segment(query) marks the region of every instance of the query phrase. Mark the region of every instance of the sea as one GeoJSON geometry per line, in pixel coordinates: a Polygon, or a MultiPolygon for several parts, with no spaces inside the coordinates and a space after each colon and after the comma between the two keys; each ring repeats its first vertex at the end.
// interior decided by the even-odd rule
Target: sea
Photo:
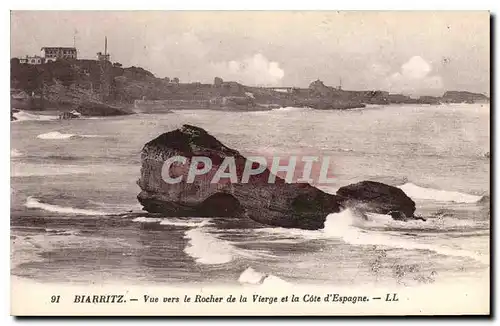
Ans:
{"type": "Polygon", "coordinates": [[[258,282],[267,277],[294,284],[354,286],[368,285],[412,287],[452,280],[458,284],[464,280],[481,280],[490,268],[490,110],[489,104],[451,104],[439,106],[419,105],[368,106],[362,109],[322,111],[305,108],[286,108],[255,112],[226,112],[203,110],[181,110],[165,114],[137,114],[128,116],[66,120],[58,120],[56,116],[21,111],[15,114],[19,120],[11,123],[11,275],[43,283],[103,284],[224,285],[258,282]],[[380,181],[400,188],[416,202],[416,213],[427,221],[397,221],[386,215],[370,214],[365,220],[349,209],[327,215],[324,229],[315,231],[264,226],[252,227],[231,218],[169,217],[150,217],[142,209],[136,198],[140,190],[136,183],[140,176],[140,152],[146,142],[184,124],[202,127],[226,145],[246,155],[298,155],[305,153],[329,156],[333,163],[334,179],[332,184],[319,186],[323,191],[333,193],[340,187],[364,180],[380,181]]]}

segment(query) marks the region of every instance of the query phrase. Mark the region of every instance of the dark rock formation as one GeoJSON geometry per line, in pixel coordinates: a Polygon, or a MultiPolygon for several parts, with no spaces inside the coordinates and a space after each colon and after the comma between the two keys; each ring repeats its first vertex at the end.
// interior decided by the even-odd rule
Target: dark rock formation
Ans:
{"type": "MultiPolygon", "coordinates": [[[[248,160],[237,151],[227,147],[201,128],[185,124],[182,128],[165,133],[144,145],[141,155],[142,165],[140,178],[137,183],[142,190],[137,197],[145,210],[151,213],[159,213],[165,216],[185,216],[249,218],[262,224],[289,228],[312,229],[322,229],[328,214],[338,212],[348,207],[361,212],[371,212],[391,215],[394,219],[405,220],[414,218],[415,204],[401,189],[376,182],[366,181],[340,188],[336,195],[328,194],[308,184],[298,183],[291,184],[278,177],[273,184],[268,182],[271,173],[266,167],[260,174],[250,175],[248,182],[241,182],[245,167],[259,168],[259,163],[248,160]],[[209,158],[213,166],[204,174],[195,176],[193,182],[187,182],[188,171],[194,156],[209,158]],[[221,165],[229,158],[234,159],[236,180],[222,179],[214,182],[213,178],[221,165]],[[187,158],[185,162],[178,162],[170,167],[167,172],[164,168],[165,160],[176,156],[187,158]],[[166,182],[167,177],[175,179],[182,178],[178,183],[166,182]]],[[[202,170],[204,163],[198,162],[197,168],[202,170]]],[[[224,172],[229,171],[227,167],[220,169],[224,172]]]]}
{"type": "MultiPolygon", "coordinates": [[[[141,176],[137,183],[142,190],[138,196],[138,200],[146,211],[153,213],[161,213],[167,216],[209,216],[246,217],[263,224],[290,228],[313,229],[321,229],[328,214],[338,212],[342,209],[336,196],[328,194],[307,184],[289,184],[277,176],[275,183],[268,183],[270,172],[267,168],[260,174],[250,176],[248,183],[240,183],[247,159],[237,151],[227,147],[204,130],[195,126],[185,125],[180,129],[165,133],[144,145],[141,156],[142,161],[141,176]],[[211,183],[213,176],[226,157],[234,157],[238,182],[223,182],[211,183]],[[196,176],[192,184],[185,181],[192,156],[201,156],[210,158],[213,165],[208,173],[196,176]],[[165,160],[174,156],[184,156],[188,161],[184,164],[179,164],[170,168],[169,174],[171,178],[184,177],[180,183],[174,184],[165,182],[161,174],[165,160]]],[[[258,163],[249,161],[253,168],[258,168],[258,163]]]]}
{"type": "Polygon", "coordinates": [[[110,105],[104,103],[94,102],[84,102],[77,105],[76,111],[80,113],[85,116],[111,116],[128,115],[133,113],[132,111],[124,108],[110,105]]]}
{"type": "Polygon", "coordinates": [[[424,104],[437,105],[441,104],[441,98],[433,96],[420,96],[418,100],[419,102],[419,104],[424,104]]]}
{"type": "Polygon", "coordinates": [[[81,114],[78,112],[74,110],[70,112],[63,112],[60,114],[59,115],[59,119],[62,120],[75,119],[80,118],[81,114]]]}
{"type": "Polygon", "coordinates": [[[15,113],[21,112],[19,110],[12,108],[11,107],[10,121],[15,121],[18,119],[14,116],[14,112],[15,113]]]}
{"type": "Polygon", "coordinates": [[[445,92],[442,98],[444,102],[449,103],[475,103],[479,102],[481,103],[485,103],[489,102],[489,98],[486,95],[464,91],[448,91],[446,92],[445,92]]]}
{"type": "Polygon", "coordinates": [[[370,212],[382,214],[388,214],[397,220],[405,220],[414,218],[415,206],[415,202],[404,193],[401,189],[381,183],[372,181],[364,181],[357,183],[342,187],[336,193],[340,200],[342,205],[362,212],[370,212]]]}

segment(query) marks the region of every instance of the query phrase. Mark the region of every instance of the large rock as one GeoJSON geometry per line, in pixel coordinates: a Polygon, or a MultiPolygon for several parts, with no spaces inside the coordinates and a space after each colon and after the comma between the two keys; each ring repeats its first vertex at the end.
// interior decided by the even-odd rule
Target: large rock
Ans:
{"type": "Polygon", "coordinates": [[[342,205],[362,212],[370,212],[382,214],[390,214],[394,219],[403,220],[415,218],[422,219],[418,217],[414,217],[415,208],[415,202],[400,189],[396,187],[373,181],[364,181],[357,183],[342,187],[336,193],[339,198],[342,205]]]}
{"type": "MultiPolygon", "coordinates": [[[[275,183],[267,183],[270,172],[267,168],[262,174],[250,176],[248,183],[234,182],[223,182],[211,183],[214,173],[226,157],[235,157],[237,176],[240,182],[247,159],[237,151],[227,147],[201,128],[189,125],[185,125],[180,129],[165,133],[145,145],[141,154],[142,163],[141,174],[138,184],[142,190],[137,197],[144,210],[153,213],[161,213],[166,216],[222,216],[238,218],[248,218],[263,224],[288,228],[323,229],[326,216],[331,213],[338,212],[342,209],[337,196],[328,194],[308,184],[289,184],[277,176],[275,183]],[[196,176],[193,183],[186,183],[187,170],[194,155],[211,158],[213,169],[207,174],[196,176]],[[186,164],[180,164],[170,169],[169,177],[185,176],[179,184],[166,183],[162,176],[164,161],[173,156],[182,156],[188,158],[186,164]]],[[[258,163],[252,163],[254,168],[258,168],[258,163]]]]}

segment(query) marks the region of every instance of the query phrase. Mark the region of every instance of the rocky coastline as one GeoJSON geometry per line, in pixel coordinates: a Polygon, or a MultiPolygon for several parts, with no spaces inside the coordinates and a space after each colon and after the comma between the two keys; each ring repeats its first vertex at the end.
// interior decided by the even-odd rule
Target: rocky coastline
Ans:
{"type": "Polygon", "coordinates": [[[431,104],[436,105],[446,103],[477,103],[490,102],[486,95],[467,92],[450,91],[439,97],[423,96],[415,99],[401,94],[392,94],[382,91],[353,91],[327,86],[320,80],[313,81],[307,88],[289,87],[253,87],[215,77],[213,84],[191,83],[180,83],[178,79],[158,78],[148,71],[138,67],[123,68],[121,64],[108,62],[103,65],[94,60],[83,60],[61,61],[37,65],[20,64],[18,59],[11,59],[11,108],[25,110],[58,110],[62,113],[76,110],[84,115],[93,116],[105,116],[129,114],[136,112],[149,113],[152,107],[134,111],[134,105],[139,101],[161,101],[160,108],[154,108],[155,113],[165,113],[181,109],[206,109],[232,111],[245,111],[268,110],[278,107],[307,107],[319,110],[344,110],[362,108],[369,104],[431,104]],[[103,77],[102,72],[103,68],[107,72],[103,77]]]}

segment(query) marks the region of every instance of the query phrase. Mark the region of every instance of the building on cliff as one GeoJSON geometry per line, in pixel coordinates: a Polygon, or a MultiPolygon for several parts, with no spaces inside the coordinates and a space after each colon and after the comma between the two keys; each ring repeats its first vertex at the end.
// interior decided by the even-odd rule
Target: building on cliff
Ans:
{"type": "Polygon", "coordinates": [[[45,62],[55,61],[61,59],[77,59],[77,49],[74,47],[42,47],[41,50],[41,55],[45,60],[45,62]]]}
{"type": "Polygon", "coordinates": [[[42,64],[45,62],[44,58],[36,55],[34,56],[29,56],[27,55],[23,58],[19,58],[19,63],[24,64],[37,65],[42,64]]]}

